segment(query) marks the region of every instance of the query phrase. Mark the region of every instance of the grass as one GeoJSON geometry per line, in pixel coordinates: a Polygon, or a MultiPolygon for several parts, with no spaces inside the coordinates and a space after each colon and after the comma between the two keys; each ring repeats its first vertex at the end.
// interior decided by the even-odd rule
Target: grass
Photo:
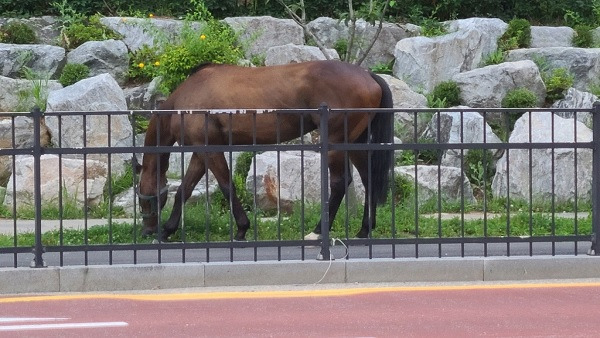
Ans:
{"type": "MultiPolygon", "coordinates": [[[[506,199],[492,199],[486,208],[487,219],[465,220],[463,225],[460,213],[483,212],[483,205],[462,205],[458,203],[442,203],[443,213],[456,213],[455,217],[441,219],[438,215],[437,200],[432,200],[419,206],[416,222],[415,215],[414,200],[398,206],[385,205],[377,209],[377,226],[371,236],[376,239],[391,238],[414,238],[501,237],[511,236],[588,235],[592,233],[590,206],[586,204],[578,205],[579,219],[559,217],[561,212],[573,211],[573,205],[554,205],[555,216],[551,215],[552,206],[548,204],[529,207],[526,203],[512,200],[507,214],[506,199]]],[[[175,241],[193,242],[230,241],[236,229],[235,223],[228,210],[218,207],[207,206],[206,201],[193,205],[187,205],[184,214],[185,231],[179,230],[170,238],[175,241]]],[[[263,218],[261,213],[248,215],[253,225],[247,234],[247,239],[251,241],[282,240],[300,240],[313,229],[320,216],[320,205],[305,205],[304,210],[299,206],[289,215],[278,217],[263,218]]],[[[128,223],[117,223],[90,227],[87,231],[67,229],[50,231],[42,234],[42,241],[45,246],[67,245],[84,245],[142,243],[150,243],[151,239],[140,239],[141,223],[137,222],[136,227],[128,223]]],[[[340,238],[353,238],[360,228],[362,220],[362,206],[357,205],[355,209],[347,214],[343,203],[337,216],[330,236],[340,238]]],[[[0,235],[0,247],[32,246],[34,242],[34,233],[17,234],[16,243],[13,236],[0,235]]],[[[163,223],[171,212],[167,209],[162,213],[163,223]]]]}

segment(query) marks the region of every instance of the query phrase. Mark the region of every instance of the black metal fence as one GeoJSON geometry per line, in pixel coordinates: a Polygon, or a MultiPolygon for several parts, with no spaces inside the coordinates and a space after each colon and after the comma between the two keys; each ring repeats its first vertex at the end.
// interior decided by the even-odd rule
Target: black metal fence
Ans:
{"type": "MultiPolygon", "coordinates": [[[[298,140],[273,144],[257,144],[256,139],[248,144],[229,144],[157,146],[144,147],[135,133],[150,114],[230,114],[231,119],[241,112],[153,112],[139,111],[117,112],[3,113],[1,117],[12,132],[1,140],[0,159],[4,159],[5,172],[13,173],[5,188],[9,191],[0,210],[0,267],[184,262],[378,258],[596,254],[600,252],[596,238],[598,231],[600,155],[600,106],[589,109],[444,109],[379,109],[371,112],[402,115],[405,122],[390,126],[404,141],[387,144],[323,143],[328,137],[329,114],[348,114],[352,112],[322,107],[318,110],[245,112],[249,114],[320,114],[320,135],[314,135],[317,141],[298,140]],[[209,191],[208,179],[203,185],[204,195],[185,205],[179,231],[167,243],[141,237],[142,224],[133,187],[138,179],[123,158],[168,151],[182,157],[176,165],[181,177],[186,169],[185,154],[225,152],[231,164],[234,152],[248,154],[250,180],[237,177],[232,164],[229,175],[242,198],[252,224],[245,242],[233,241],[236,223],[229,212],[230,202],[209,191]],[[388,202],[377,210],[377,225],[367,240],[352,237],[361,222],[363,208],[360,199],[345,198],[330,233],[328,227],[328,189],[319,188],[320,200],[308,201],[306,185],[317,182],[319,187],[329,187],[328,154],[339,150],[348,159],[348,151],[395,150],[396,168],[390,173],[392,182],[388,202]],[[257,158],[263,152],[274,152],[276,167],[274,176],[274,210],[266,210],[260,204],[257,158]],[[299,154],[299,176],[294,180],[299,199],[284,205],[281,194],[282,182],[281,155],[291,150],[299,154]],[[111,144],[115,120],[124,118],[130,121],[134,135],[127,145],[111,144]],[[80,159],[83,173],[75,193],[67,192],[66,182],[72,172],[65,169],[64,162],[72,158],[80,159]],[[16,129],[19,119],[27,118],[33,127],[31,139],[20,142],[16,129]],[[32,160],[30,183],[20,181],[15,173],[22,169],[22,154],[32,160]],[[106,145],[97,145],[90,134],[100,127],[98,120],[106,122],[106,145]],[[49,119],[55,119],[52,143],[42,144],[43,127],[49,119]],[[57,178],[57,196],[49,201],[42,190],[51,178],[57,178]],[[91,201],[89,195],[95,180],[105,180],[100,201],[91,201]],[[100,157],[108,170],[98,177],[90,174],[89,166],[100,157]],[[323,219],[322,239],[305,239],[319,218],[323,219]],[[81,145],[64,145],[63,135],[81,131],[81,145]],[[525,117],[516,122],[526,131],[524,138],[508,138],[519,115],[525,117]],[[319,154],[320,177],[315,176],[311,163],[304,158],[309,154],[319,154]],[[42,159],[50,155],[58,161],[58,166],[49,172],[42,159]],[[18,192],[31,186],[30,202],[25,202],[18,192]],[[65,120],[75,116],[82,125],[65,127],[65,120]],[[116,197],[122,190],[121,198],[129,201],[128,206],[117,206],[116,197]],[[477,139],[470,138],[469,128],[484,131],[477,139]],[[542,125],[534,121],[534,116],[547,116],[542,125]],[[517,181],[516,174],[525,174],[529,181],[517,181]],[[119,160],[125,166],[117,173],[114,168],[119,160]],[[455,187],[448,187],[447,182],[459,182],[455,187]],[[81,194],[80,201],[68,194],[81,194]],[[480,119],[470,120],[473,112],[480,119]],[[560,129],[560,123],[572,126],[560,129]]],[[[355,178],[347,193],[361,189],[355,178]]],[[[170,212],[169,207],[159,211],[165,221],[170,212]]],[[[352,168],[345,168],[348,177],[353,174],[352,168]]],[[[302,123],[302,134],[310,128],[302,123]]]]}

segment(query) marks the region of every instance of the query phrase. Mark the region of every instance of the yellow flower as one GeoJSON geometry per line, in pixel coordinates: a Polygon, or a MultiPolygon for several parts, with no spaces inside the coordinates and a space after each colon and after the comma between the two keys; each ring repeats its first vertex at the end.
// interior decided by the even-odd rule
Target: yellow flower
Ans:
{"type": "Polygon", "coordinates": [[[138,66],[140,68],[144,68],[145,66],[145,64],[143,63],[139,63],[138,66]]]}
{"type": "Polygon", "coordinates": [[[156,66],[160,66],[160,63],[161,62],[157,61],[153,64],[156,66]]]}
{"type": "Polygon", "coordinates": [[[202,40],[206,39],[206,35],[202,34],[201,36],[200,34],[200,39],[202,40]]]}
{"type": "Polygon", "coordinates": [[[150,13],[149,16],[151,18],[155,17],[154,16],[154,14],[150,13]]]}
{"type": "Polygon", "coordinates": [[[124,24],[127,20],[124,16],[122,19],[121,17],[121,20],[124,24]]]}

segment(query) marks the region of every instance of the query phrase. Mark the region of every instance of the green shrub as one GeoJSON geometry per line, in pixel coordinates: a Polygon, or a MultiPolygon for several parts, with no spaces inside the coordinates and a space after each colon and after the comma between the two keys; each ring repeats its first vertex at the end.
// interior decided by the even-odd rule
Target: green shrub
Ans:
{"type": "Polygon", "coordinates": [[[160,53],[157,48],[147,45],[143,45],[140,49],[130,54],[130,65],[128,74],[130,79],[135,82],[148,82],[158,75],[160,64],[160,53]]]}
{"type": "Polygon", "coordinates": [[[395,174],[394,179],[394,187],[393,194],[394,194],[393,198],[394,204],[399,205],[406,204],[411,196],[413,196],[414,188],[414,182],[405,176],[399,174],[395,174]]]}
{"type": "Polygon", "coordinates": [[[120,35],[106,27],[100,22],[100,18],[98,15],[94,15],[80,22],[75,22],[65,27],[62,32],[63,45],[68,49],[73,49],[88,41],[102,41],[110,39],[119,39],[120,35]]]}
{"type": "Polygon", "coordinates": [[[531,43],[531,26],[528,20],[524,19],[516,19],[516,18],[509,21],[508,27],[504,34],[499,38],[498,45],[500,50],[506,51],[519,48],[528,48],[531,43]]]}
{"type": "Polygon", "coordinates": [[[537,98],[535,94],[530,90],[526,88],[517,88],[508,92],[502,100],[501,104],[503,108],[533,108],[537,106],[537,98]]]}
{"type": "Polygon", "coordinates": [[[337,52],[339,56],[340,60],[345,60],[347,56],[348,48],[348,40],[344,38],[339,40],[335,42],[333,47],[337,52]]]}
{"type": "Polygon", "coordinates": [[[62,86],[66,87],[88,77],[90,72],[90,70],[88,66],[84,64],[77,64],[74,63],[70,64],[66,64],[61,73],[59,80],[62,86]]]}
{"type": "Polygon", "coordinates": [[[173,44],[165,47],[159,61],[158,75],[162,76],[160,90],[166,94],[170,92],[186,79],[192,69],[199,64],[209,62],[223,64],[236,64],[244,55],[241,49],[236,45],[236,37],[232,30],[227,25],[215,20],[210,20],[206,25],[201,32],[194,31],[188,23],[184,24],[180,36],[180,40],[173,44]]]}
{"type": "Polygon", "coordinates": [[[465,174],[473,187],[475,196],[480,199],[484,196],[491,197],[491,184],[496,171],[493,154],[489,149],[470,149],[465,156],[465,174]]]}
{"type": "Polygon", "coordinates": [[[439,102],[443,103],[444,107],[438,107],[443,108],[460,105],[460,90],[458,86],[455,82],[451,81],[446,81],[442,82],[435,86],[432,92],[432,98],[433,102],[439,102]]]}
{"type": "MultiPolygon", "coordinates": [[[[533,92],[526,88],[517,88],[508,92],[501,102],[501,106],[504,108],[533,108],[537,106],[537,102],[538,100],[536,96],[533,92]]],[[[515,123],[523,114],[522,112],[507,112],[508,116],[506,117],[504,131],[500,134],[505,134],[506,130],[512,131],[515,123]]]]}
{"type": "Polygon", "coordinates": [[[553,69],[550,73],[544,76],[544,81],[546,86],[547,92],[547,101],[552,102],[562,99],[564,96],[564,92],[569,88],[573,86],[574,80],[574,76],[565,68],[562,67],[553,69]]]}
{"type": "Polygon", "coordinates": [[[488,55],[484,61],[484,65],[486,66],[490,65],[494,65],[502,63],[505,61],[505,53],[502,49],[497,49],[497,50],[488,55]]]}
{"type": "Polygon", "coordinates": [[[4,43],[19,44],[33,44],[37,42],[37,39],[35,33],[32,28],[21,22],[16,21],[12,21],[0,27],[0,42],[4,43]]]}
{"type": "Polygon", "coordinates": [[[575,47],[585,48],[589,48],[593,47],[594,43],[594,39],[592,33],[592,27],[588,25],[582,24],[583,25],[578,25],[574,27],[575,33],[572,42],[575,47]]]}

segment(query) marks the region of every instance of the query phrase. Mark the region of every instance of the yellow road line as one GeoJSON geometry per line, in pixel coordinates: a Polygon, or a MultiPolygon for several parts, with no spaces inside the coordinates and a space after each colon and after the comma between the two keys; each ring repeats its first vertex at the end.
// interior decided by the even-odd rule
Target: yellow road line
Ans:
{"type": "Polygon", "coordinates": [[[387,292],[450,291],[479,290],[522,289],[565,288],[578,288],[585,287],[600,288],[600,283],[556,283],[522,284],[495,284],[473,285],[412,286],[390,287],[375,287],[332,289],[298,290],[254,291],[197,292],[193,293],[163,293],[141,294],[116,294],[100,293],[57,295],[23,296],[0,298],[0,303],[8,303],[52,301],[98,299],[130,300],[139,301],[173,301],[196,300],[241,299],[255,299],[325,297],[335,297],[387,292]]]}

